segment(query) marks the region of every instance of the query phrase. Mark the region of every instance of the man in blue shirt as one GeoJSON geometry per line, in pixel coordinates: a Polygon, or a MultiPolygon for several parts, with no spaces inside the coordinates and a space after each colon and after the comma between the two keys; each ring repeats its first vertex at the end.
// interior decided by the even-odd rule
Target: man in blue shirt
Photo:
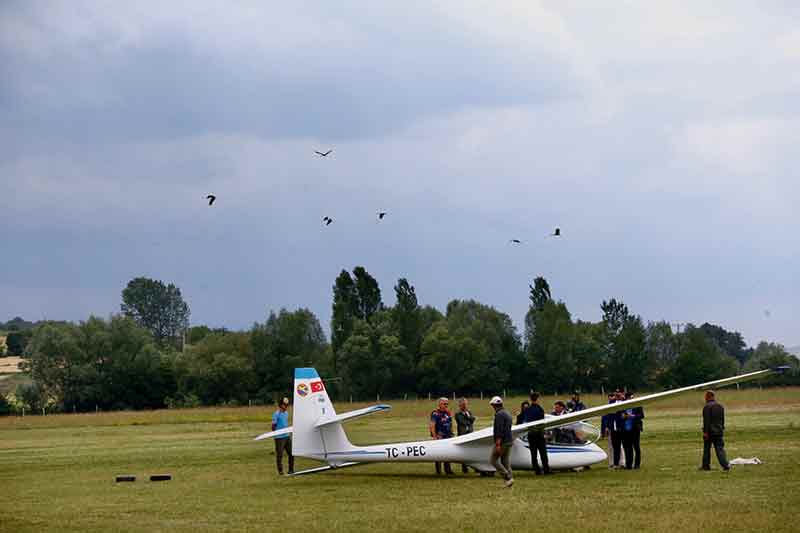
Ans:
{"type": "MultiPolygon", "coordinates": [[[[294,461],[292,453],[292,446],[291,437],[289,434],[280,436],[274,438],[275,443],[277,470],[279,475],[283,475],[283,465],[282,461],[284,451],[288,454],[288,474],[294,474],[294,461]]],[[[278,405],[279,410],[274,413],[272,417],[272,431],[274,431],[289,427],[289,416],[287,411],[289,403],[288,398],[284,397],[278,405]]]]}
{"type": "MultiPolygon", "coordinates": [[[[453,437],[452,428],[452,416],[448,408],[449,402],[447,398],[443,397],[439,399],[437,409],[431,413],[429,428],[431,437],[435,439],[446,439],[453,437]]],[[[452,475],[453,473],[450,462],[444,462],[445,474],[452,475]]],[[[441,463],[436,461],[435,465],[437,474],[441,475],[441,463]]]]}

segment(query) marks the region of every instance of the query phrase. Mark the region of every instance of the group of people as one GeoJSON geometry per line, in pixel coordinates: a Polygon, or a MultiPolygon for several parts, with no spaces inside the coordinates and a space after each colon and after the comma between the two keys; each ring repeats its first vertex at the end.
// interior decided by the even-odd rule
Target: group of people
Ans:
{"type": "MultiPolygon", "coordinates": [[[[601,420],[601,437],[608,439],[609,459],[609,469],[616,469],[623,468],[628,469],[639,469],[641,465],[641,459],[640,436],[643,429],[644,410],[640,407],[635,407],[604,415],[601,420]]],[[[621,401],[633,399],[634,395],[631,391],[625,392],[619,389],[612,393],[608,394],[608,403],[612,404],[621,401]]]]}
{"type": "MultiPolygon", "coordinates": [[[[609,453],[609,468],[639,469],[641,465],[640,435],[643,429],[644,409],[638,406],[603,415],[601,423],[601,436],[608,439],[609,453]]],[[[489,462],[505,478],[505,485],[510,487],[514,482],[509,458],[514,439],[512,434],[513,416],[504,408],[502,398],[495,396],[489,402],[495,412],[493,427],[494,445],[489,462]]],[[[709,390],[705,394],[706,403],[703,410],[703,439],[704,443],[701,470],[710,470],[710,449],[714,448],[720,466],[726,472],[730,470],[724,447],[724,407],[716,402],[715,393],[709,390]]],[[[458,402],[458,410],[454,416],[449,409],[449,401],[445,396],[438,400],[437,408],[431,413],[429,426],[431,438],[444,439],[453,437],[453,419],[459,436],[472,433],[476,418],[469,409],[468,400],[462,397],[458,402]]],[[[550,475],[545,431],[534,427],[527,435],[533,469],[537,475],[550,475]]],[[[544,409],[539,403],[539,393],[531,392],[529,401],[523,402],[516,418],[516,425],[545,419],[544,409]]],[[[275,436],[276,460],[279,475],[283,473],[283,453],[288,454],[289,474],[293,474],[294,466],[290,435],[275,436]]],[[[272,418],[272,431],[289,427],[288,398],[283,398],[272,418]]],[[[585,409],[577,392],[569,402],[555,401],[552,414],[556,416],[585,409]]],[[[608,395],[608,404],[634,399],[633,392],[618,390],[608,395]]],[[[453,475],[451,463],[435,462],[436,474],[453,475]]],[[[462,473],[468,473],[467,465],[461,464],[462,473]]]]}

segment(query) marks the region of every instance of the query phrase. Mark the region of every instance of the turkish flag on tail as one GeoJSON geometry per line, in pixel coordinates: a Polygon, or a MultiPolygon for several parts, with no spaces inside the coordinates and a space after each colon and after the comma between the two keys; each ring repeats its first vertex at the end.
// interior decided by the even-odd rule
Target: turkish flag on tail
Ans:
{"type": "Polygon", "coordinates": [[[324,386],[322,381],[315,381],[310,384],[312,394],[313,393],[320,392],[324,390],[324,386]]]}

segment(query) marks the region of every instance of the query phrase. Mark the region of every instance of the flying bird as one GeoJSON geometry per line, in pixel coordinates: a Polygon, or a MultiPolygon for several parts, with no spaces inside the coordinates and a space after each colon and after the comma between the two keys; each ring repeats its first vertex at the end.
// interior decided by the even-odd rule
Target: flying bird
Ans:
{"type": "Polygon", "coordinates": [[[327,150],[329,151],[322,153],[324,152],[316,151],[315,149],[315,153],[319,155],[321,157],[327,157],[331,152],[332,154],[332,149],[327,150]]]}
{"type": "Polygon", "coordinates": [[[208,204],[209,206],[213,205],[214,201],[216,200],[216,196],[212,194],[208,194],[206,198],[208,199],[208,204]]]}
{"type": "Polygon", "coordinates": [[[551,236],[557,237],[561,236],[561,231],[559,227],[556,227],[553,233],[551,236]]]}
{"type": "Polygon", "coordinates": [[[521,240],[517,239],[512,239],[508,242],[515,244],[520,244],[522,243],[521,240]]]}
{"type": "Polygon", "coordinates": [[[378,212],[378,219],[381,220],[386,216],[387,212],[378,212]]]}
{"type": "Polygon", "coordinates": [[[329,226],[333,221],[332,217],[324,216],[323,219],[322,219],[326,226],[329,226]]]}

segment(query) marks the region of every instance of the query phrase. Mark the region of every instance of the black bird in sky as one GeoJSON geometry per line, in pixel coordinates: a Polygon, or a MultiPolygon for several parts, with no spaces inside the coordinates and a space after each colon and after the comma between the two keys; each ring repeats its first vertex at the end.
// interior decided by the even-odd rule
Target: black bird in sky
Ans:
{"type": "Polygon", "coordinates": [[[323,219],[322,219],[326,226],[330,225],[333,221],[332,217],[324,216],[323,219]]]}
{"type": "Polygon", "coordinates": [[[378,219],[381,220],[386,216],[387,212],[378,212],[378,219]]]}
{"type": "Polygon", "coordinates": [[[508,242],[515,244],[521,244],[521,240],[517,239],[512,239],[508,242]]]}
{"type": "Polygon", "coordinates": [[[216,196],[212,194],[208,194],[206,198],[208,199],[208,204],[209,206],[213,205],[214,201],[216,200],[216,196]]]}
{"type": "Polygon", "coordinates": [[[329,151],[322,153],[324,152],[316,151],[315,149],[315,153],[319,155],[321,157],[327,157],[331,152],[332,154],[332,149],[327,150],[329,151]]]}
{"type": "Polygon", "coordinates": [[[559,227],[556,227],[552,235],[551,236],[557,237],[561,236],[561,231],[559,227]]]}

